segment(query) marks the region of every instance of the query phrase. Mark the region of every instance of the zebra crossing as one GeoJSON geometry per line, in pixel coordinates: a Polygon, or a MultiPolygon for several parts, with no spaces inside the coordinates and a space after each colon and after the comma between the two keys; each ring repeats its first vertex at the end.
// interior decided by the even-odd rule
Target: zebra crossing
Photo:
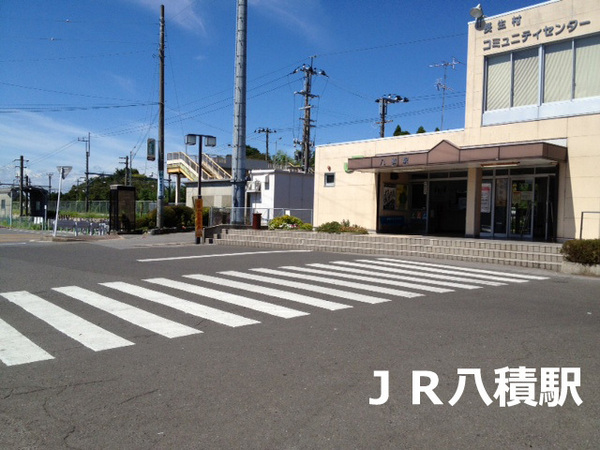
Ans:
{"type": "MultiPolygon", "coordinates": [[[[549,277],[491,270],[460,267],[450,265],[410,261],[392,258],[374,258],[306,264],[302,266],[282,266],[275,269],[261,267],[251,268],[245,271],[222,271],[214,275],[196,274],[185,274],[179,279],[157,277],[145,279],[135,283],[116,281],[99,283],[100,292],[77,286],[53,287],[51,292],[107,313],[111,316],[169,339],[202,334],[202,330],[181,323],[129,303],[126,298],[133,297],[151,309],[153,304],[229,327],[238,327],[259,324],[255,316],[267,315],[282,319],[291,319],[311,314],[311,307],[332,312],[352,308],[358,304],[374,305],[385,302],[405,300],[432,295],[441,295],[459,290],[471,290],[544,280],[549,277]],[[240,314],[204,304],[207,300],[213,304],[235,305],[245,312],[240,314]],[[278,301],[264,301],[265,297],[278,301]],[[245,294],[233,293],[229,290],[234,290],[245,294]]],[[[67,309],[68,302],[55,299],[51,301],[33,293],[24,291],[0,292],[0,306],[6,301],[33,317],[37,318],[68,338],[95,352],[136,345],[135,343],[67,309]]],[[[19,365],[55,359],[42,344],[31,339],[0,316],[0,361],[7,366],[19,365]]]]}

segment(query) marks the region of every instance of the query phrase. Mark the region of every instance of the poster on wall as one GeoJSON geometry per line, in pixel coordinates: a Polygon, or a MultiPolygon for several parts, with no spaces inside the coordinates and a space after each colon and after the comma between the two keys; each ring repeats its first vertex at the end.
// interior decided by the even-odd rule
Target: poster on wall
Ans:
{"type": "Polygon", "coordinates": [[[384,184],[383,191],[383,210],[393,210],[397,209],[396,206],[396,186],[389,184],[384,184]]]}
{"type": "Polygon", "coordinates": [[[408,185],[384,184],[383,189],[383,200],[382,204],[384,210],[408,210],[408,185]]]}
{"type": "Polygon", "coordinates": [[[482,183],[481,194],[481,213],[491,213],[491,193],[492,187],[491,183],[482,183]]]}

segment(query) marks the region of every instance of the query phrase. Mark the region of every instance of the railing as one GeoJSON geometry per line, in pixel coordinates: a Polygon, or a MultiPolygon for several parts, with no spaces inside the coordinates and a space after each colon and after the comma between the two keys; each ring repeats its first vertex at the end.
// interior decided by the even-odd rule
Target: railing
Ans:
{"type": "MultiPolygon", "coordinates": [[[[261,225],[265,227],[272,218],[289,215],[300,218],[303,222],[312,224],[313,218],[313,209],[272,208],[235,208],[244,222],[238,225],[251,225],[253,216],[256,213],[261,214],[261,225]]],[[[232,225],[233,207],[222,208],[210,207],[208,217],[208,223],[204,224],[206,227],[221,225],[232,225]]]]}
{"type": "Polygon", "coordinates": [[[600,211],[583,211],[581,212],[580,227],[580,232],[579,239],[582,239],[583,235],[583,231],[584,217],[585,214],[600,214],[600,211]]]}
{"type": "MultiPolygon", "coordinates": [[[[198,177],[198,161],[187,154],[183,152],[167,153],[167,167],[172,166],[177,166],[181,171],[185,177],[192,181],[197,181],[198,177]]],[[[228,179],[232,176],[213,159],[206,154],[202,154],[202,167],[203,179],[228,179]]]]}

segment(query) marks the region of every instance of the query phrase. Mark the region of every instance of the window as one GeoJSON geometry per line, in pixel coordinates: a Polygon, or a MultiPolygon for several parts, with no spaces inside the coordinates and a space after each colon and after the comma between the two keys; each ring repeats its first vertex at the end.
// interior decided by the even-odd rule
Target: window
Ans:
{"type": "Polygon", "coordinates": [[[488,56],[485,61],[485,77],[483,125],[488,125],[600,112],[600,78],[597,71],[600,66],[600,34],[586,37],[503,54],[488,56]]]}
{"type": "Polygon", "coordinates": [[[575,41],[575,87],[574,98],[582,98],[596,96],[600,96],[600,78],[598,75],[598,69],[600,66],[600,35],[575,41]]]}
{"type": "Polygon", "coordinates": [[[545,53],[544,76],[544,89],[543,102],[550,102],[570,100],[572,95],[572,77],[573,69],[572,42],[569,41],[546,47],[545,53]]]}
{"type": "Polygon", "coordinates": [[[324,184],[325,187],[331,187],[335,186],[335,174],[333,173],[325,173],[324,184]]]}
{"type": "Polygon", "coordinates": [[[510,107],[510,100],[511,78],[510,74],[511,66],[510,54],[491,57],[488,60],[488,78],[487,101],[487,110],[494,110],[510,107]]]}
{"type": "Polygon", "coordinates": [[[516,107],[530,105],[538,105],[538,95],[539,89],[538,85],[539,79],[538,69],[539,65],[538,60],[538,49],[534,49],[516,53],[513,58],[513,99],[512,106],[516,107]]]}

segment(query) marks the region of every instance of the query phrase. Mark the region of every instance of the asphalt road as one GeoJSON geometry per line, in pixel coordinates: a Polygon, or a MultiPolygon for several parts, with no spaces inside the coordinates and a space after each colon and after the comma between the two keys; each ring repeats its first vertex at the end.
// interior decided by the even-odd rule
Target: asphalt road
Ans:
{"type": "MultiPolygon", "coordinates": [[[[154,236],[86,242],[42,242],[30,237],[4,239],[0,239],[0,448],[162,449],[181,448],[323,449],[426,448],[597,448],[600,444],[600,368],[598,349],[600,333],[600,280],[536,270],[403,258],[408,264],[355,255],[194,245],[183,236],[154,236]],[[577,406],[570,390],[562,406],[528,405],[501,406],[495,368],[535,368],[536,381],[514,379],[506,398],[525,398],[523,386],[536,389],[531,398],[540,399],[541,368],[576,368],[582,377],[575,390],[583,402],[577,406]],[[413,404],[413,376],[421,371],[434,372],[440,380],[434,392],[443,404],[434,405],[426,394],[419,395],[420,404],[413,404]],[[483,387],[493,402],[486,406],[472,376],[467,376],[463,395],[450,405],[459,385],[458,369],[481,369],[483,387]],[[145,311],[177,337],[166,337],[146,322],[135,324],[114,315],[128,310],[139,321],[145,311]],[[389,371],[389,398],[382,406],[369,403],[381,395],[380,379],[373,371],[389,371]],[[87,301],[111,298],[118,306],[109,313],[72,296],[80,292],[87,301]],[[203,311],[175,309],[181,299],[203,307],[203,311]],[[212,276],[226,281],[217,285],[215,278],[193,279],[183,275],[212,276]],[[384,280],[414,284],[418,287],[383,284],[384,280]],[[302,282],[306,285],[283,286],[273,282],[302,282]],[[422,266],[422,262],[449,266],[422,266]],[[94,350],[93,345],[113,347],[94,350]]],[[[566,386],[575,382],[572,377],[559,380],[566,386]]]]}

